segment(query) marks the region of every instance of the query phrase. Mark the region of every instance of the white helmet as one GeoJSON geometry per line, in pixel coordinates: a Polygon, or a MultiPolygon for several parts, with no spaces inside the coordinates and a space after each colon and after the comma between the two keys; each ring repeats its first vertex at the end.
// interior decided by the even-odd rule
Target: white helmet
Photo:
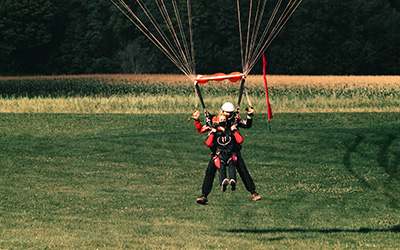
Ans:
{"type": "Polygon", "coordinates": [[[227,102],[223,104],[221,108],[222,111],[229,112],[234,112],[235,108],[233,104],[229,102],[227,102]]]}

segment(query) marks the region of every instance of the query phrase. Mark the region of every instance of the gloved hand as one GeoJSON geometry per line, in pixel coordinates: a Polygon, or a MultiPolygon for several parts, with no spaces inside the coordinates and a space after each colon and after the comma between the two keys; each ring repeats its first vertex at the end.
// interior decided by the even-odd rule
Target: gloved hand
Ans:
{"type": "Polygon", "coordinates": [[[254,113],[254,109],[251,107],[245,110],[247,110],[247,115],[250,117],[252,117],[254,113]]]}
{"type": "Polygon", "coordinates": [[[199,120],[200,112],[199,111],[195,111],[193,114],[193,118],[196,120],[199,120]]]}

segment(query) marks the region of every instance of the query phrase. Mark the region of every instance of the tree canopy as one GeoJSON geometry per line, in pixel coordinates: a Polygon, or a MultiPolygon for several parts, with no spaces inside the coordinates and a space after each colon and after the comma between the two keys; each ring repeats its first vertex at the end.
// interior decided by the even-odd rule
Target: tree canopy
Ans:
{"type": "MultiPolygon", "coordinates": [[[[61,74],[128,73],[179,73],[178,69],[109,1],[99,0],[23,0],[19,1],[0,0],[0,75],[61,74]]],[[[267,50],[268,74],[316,74],[388,75],[398,74],[400,70],[400,48],[397,44],[400,39],[400,0],[367,0],[330,1],[326,0],[303,0],[299,8],[267,50]]],[[[233,20],[238,17],[228,14],[236,11],[235,0],[229,5],[226,0],[192,1],[193,27],[195,46],[196,69],[198,73],[209,74],[220,72],[230,73],[241,69],[239,35],[237,26],[233,20]]],[[[261,62],[253,69],[252,74],[261,74],[261,62]]]]}

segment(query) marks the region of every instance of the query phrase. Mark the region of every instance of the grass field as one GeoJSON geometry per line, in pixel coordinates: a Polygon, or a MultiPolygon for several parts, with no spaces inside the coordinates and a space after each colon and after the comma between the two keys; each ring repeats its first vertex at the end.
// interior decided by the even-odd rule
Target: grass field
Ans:
{"type": "Polygon", "coordinates": [[[276,113],[272,122],[272,132],[268,131],[265,114],[256,113],[253,128],[241,131],[244,137],[243,157],[263,200],[254,203],[240,180],[236,191],[221,192],[216,181],[207,206],[196,204],[210,152],[204,144],[205,135],[196,133],[192,122],[187,120],[188,114],[32,114],[0,113],[0,249],[400,249],[400,116],[398,112],[330,113],[276,113]]]}
{"type": "MultiPolygon", "coordinates": [[[[184,76],[168,75],[88,75],[73,76],[0,77],[0,249],[400,249],[400,93],[400,76],[269,76],[270,98],[274,114],[271,133],[266,122],[265,96],[261,76],[251,76],[246,79],[247,90],[256,112],[254,126],[248,130],[241,129],[244,140],[242,154],[263,200],[253,202],[240,179],[236,191],[221,192],[216,180],[207,206],[196,205],[209,157],[209,151],[204,144],[205,136],[197,133],[192,122],[187,120],[196,105],[193,87],[184,76]]],[[[235,84],[212,83],[201,86],[207,107],[213,113],[217,113],[223,101],[236,101],[238,88],[235,84]]],[[[241,106],[248,106],[245,96],[241,106]]]]}

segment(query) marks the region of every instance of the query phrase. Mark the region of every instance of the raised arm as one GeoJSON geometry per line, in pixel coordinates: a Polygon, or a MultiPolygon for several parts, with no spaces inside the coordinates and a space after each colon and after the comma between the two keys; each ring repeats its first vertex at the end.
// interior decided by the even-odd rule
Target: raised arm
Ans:
{"type": "Polygon", "coordinates": [[[254,113],[254,109],[252,108],[250,108],[247,113],[247,120],[244,120],[239,117],[238,127],[243,128],[251,128],[252,124],[252,118],[254,113]]]}
{"type": "MultiPolygon", "coordinates": [[[[198,133],[204,133],[210,130],[211,128],[205,124],[201,124],[200,120],[199,119],[200,113],[199,111],[195,111],[193,114],[195,126],[198,133]]],[[[212,116],[212,120],[214,121],[216,117],[214,116],[212,116]]]]}

